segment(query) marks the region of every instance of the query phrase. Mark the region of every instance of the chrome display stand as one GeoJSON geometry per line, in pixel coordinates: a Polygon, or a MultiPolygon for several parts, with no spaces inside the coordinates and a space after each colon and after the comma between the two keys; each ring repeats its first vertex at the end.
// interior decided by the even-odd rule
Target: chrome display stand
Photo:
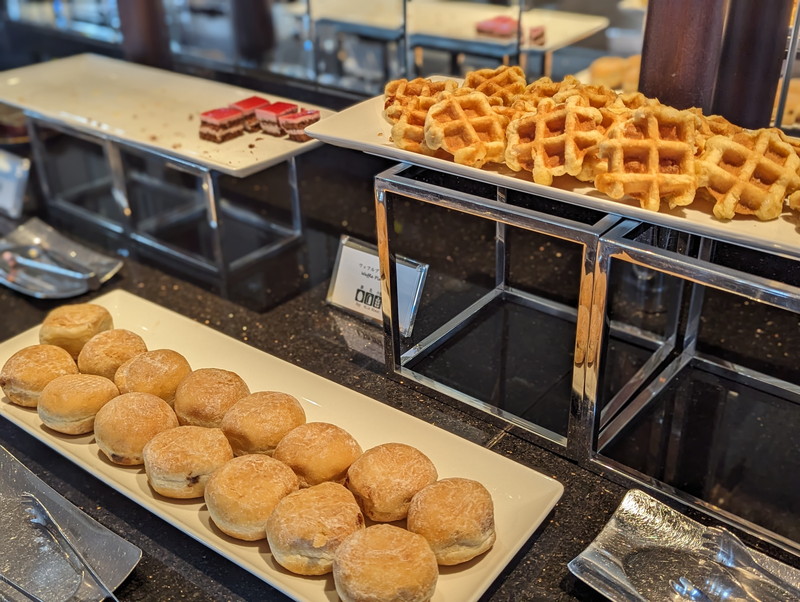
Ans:
{"type": "Polygon", "coordinates": [[[782,349],[780,331],[791,334],[800,322],[800,254],[754,250],[738,244],[626,220],[599,238],[595,279],[594,312],[603,322],[592,326],[598,336],[598,352],[587,364],[587,395],[599,402],[590,406],[598,434],[589,465],[610,477],[648,488],[699,508],[796,554],[800,549],[797,526],[784,523],[764,526],[757,512],[745,517],[741,511],[752,512],[738,497],[753,502],[768,489],[785,490],[788,497],[793,498],[795,453],[781,440],[794,440],[800,394],[796,349],[782,349]],[[664,318],[658,332],[613,319],[608,306],[616,287],[608,286],[614,270],[630,269],[659,282],[657,293],[662,296],[664,318]],[[754,314],[757,307],[784,321],[773,323],[776,353],[752,358],[736,349],[703,342],[719,304],[710,303],[710,297],[724,300],[725,320],[742,320],[742,338],[768,328],[771,321],[749,325],[746,318],[737,317],[736,306],[754,314]],[[608,351],[610,340],[634,340],[645,353],[639,370],[619,388],[603,386],[604,365],[616,361],[608,351]],[[651,422],[650,446],[635,467],[619,459],[613,452],[648,414],[659,416],[651,422]],[[690,491],[680,485],[682,468],[690,463],[706,471],[709,484],[690,491]],[[681,401],[681,387],[688,389],[694,381],[704,384],[708,397],[692,405],[681,401]],[[735,476],[714,474],[720,465],[738,463],[735,476]],[[704,407],[713,417],[705,422],[691,410],[704,407]],[[745,263],[729,258],[745,251],[754,259],[745,263]],[[690,444],[697,452],[694,458],[686,458],[690,444]],[[760,452],[769,459],[760,461],[752,457],[760,452]]]}
{"type": "Polygon", "coordinates": [[[598,218],[583,222],[507,203],[505,189],[496,187],[496,199],[489,199],[420,182],[408,176],[408,172],[419,169],[400,164],[375,177],[376,215],[383,302],[386,362],[394,373],[498,417],[510,425],[522,428],[544,446],[574,458],[587,457],[593,435],[586,418],[594,402],[585,395],[585,359],[591,343],[589,337],[596,249],[600,235],[620,220],[617,216],[596,214],[598,218]],[[455,386],[441,383],[418,369],[420,363],[460,333],[468,329],[488,306],[498,301],[502,303],[514,303],[532,312],[571,323],[575,342],[566,351],[572,364],[571,399],[563,401],[568,405],[568,423],[564,432],[556,432],[503,409],[485,399],[476,398],[455,386]],[[414,200],[482,218],[495,224],[494,252],[495,256],[494,288],[464,310],[444,320],[441,325],[407,350],[402,350],[397,307],[396,255],[394,249],[394,197],[414,200]],[[577,306],[573,307],[514,287],[508,281],[509,251],[506,245],[507,237],[512,227],[575,243],[581,255],[579,281],[576,285],[577,306]]]}
{"type": "MultiPolygon", "coordinates": [[[[800,522],[797,518],[796,469],[800,464],[800,447],[794,451],[800,398],[800,353],[791,343],[800,323],[800,253],[774,250],[767,242],[752,247],[721,234],[701,234],[597,212],[599,218],[591,224],[569,219],[575,207],[550,198],[551,213],[508,202],[511,190],[480,183],[496,191],[495,199],[464,192],[458,187],[438,185],[439,179],[418,176],[431,170],[399,164],[375,177],[376,221],[382,284],[385,355],[388,372],[499,419],[507,429],[627,486],[642,487],[692,506],[796,554],[800,549],[800,522]],[[565,433],[553,432],[458,386],[472,377],[467,370],[482,370],[482,357],[475,359],[461,376],[445,382],[419,368],[422,362],[455,339],[476,328],[482,311],[497,301],[524,305],[533,321],[543,316],[573,321],[571,394],[560,401],[569,406],[569,423],[565,433]],[[404,340],[398,329],[396,265],[397,245],[396,205],[410,203],[415,210],[420,202],[496,223],[494,288],[466,309],[453,314],[420,340],[404,340]],[[521,290],[509,285],[507,236],[515,227],[580,244],[582,256],[577,308],[521,290]],[[753,345],[753,356],[743,351],[749,337],[763,331],[767,352],[753,345]],[[762,521],[761,495],[776,511],[762,521]],[[780,520],[781,496],[787,496],[787,516],[780,520]],[[742,320],[742,328],[736,328],[720,322],[742,320]],[[717,331],[731,336],[732,342],[717,337],[717,331]],[[789,335],[787,344],[781,344],[781,333],[789,335]]],[[[548,365],[550,357],[539,355],[531,362],[548,365]]],[[[487,353],[497,350],[486,340],[487,353]]],[[[560,352],[554,340],[550,353],[560,352]]]]}
{"type": "Polygon", "coordinates": [[[295,156],[287,159],[289,198],[288,219],[282,224],[237,206],[224,197],[220,182],[221,173],[205,166],[115,137],[90,134],[37,114],[26,113],[33,154],[48,209],[115,234],[136,244],[143,250],[190,268],[202,279],[219,282],[222,289],[256,264],[298,240],[302,233],[295,156]],[[270,234],[270,241],[232,256],[226,249],[226,229],[232,220],[270,234]],[[69,137],[83,146],[83,152],[58,173],[55,150],[50,146],[55,134],[69,137]],[[193,223],[203,230],[199,251],[187,249],[170,237],[158,233],[180,228],[189,228],[193,223]],[[93,195],[97,200],[90,208],[78,200],[93,195]],[[132,202],[134,188],[139,191],[140,202],[132,202]],[[70,179],[70,172],[76,167],[81,176],[70,179]],[[168,199],[165,203],[156,203],[155,198],[168,199]]]}

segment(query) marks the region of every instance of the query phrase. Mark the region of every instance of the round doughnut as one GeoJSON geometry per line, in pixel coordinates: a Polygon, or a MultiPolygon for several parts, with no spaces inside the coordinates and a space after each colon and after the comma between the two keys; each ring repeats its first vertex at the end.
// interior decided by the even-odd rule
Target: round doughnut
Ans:
{"type": "Polygon", "coordinates": [[[98,333],[113,328],[113,318],[107,309],[99,305],[90,303],[80,303],[60,306],[49,312],[42,323],[39,332],[39,343],[44,344],[51,344],[65,348],[75,360],[85,343],[98,333]]]}
{"type": "Polygon", "coordinates": [[[279,441],[292,429],[306,422],[306,416],[302,406],[296,398],[286,393],[267,391],[259,391],[251,394],[237,401],[224,415],[220,426],[231,444],[235,455],[256,453],[272,455],[279,441]]]}
{"type": "Polygon", "coordinates": [[[220,427],[224,415],[236,402],[250,394],[249,388],[243,379],[234,372],[217,368],[202,368],[193,371],[180,382],[175,392],[174,407],[180,423],[184,425],[190,425],[214,428],[220,427]]]}
{"type": "Polygon", "coordinates": [[[365,515],[372,520],[379,522],[388,522],[400,520],[406,517],[411,499],[419,491],[437,480],[438,476],[436,468],[429,458],[415,447],[401,443],[386,443],[367,450],[348,469],[346,485],[354,494],[365,515]]]}
{"type": "Polygon", "coordinates": [[[97,334],[87,341],[79,353],[77,360],[79,370],[83,373],[103,376],[113,381],[117,370],[122,364],[133,357],[147,351],[147,345],[141,336],[129,330],[117,328],[104,331],[97,334]]]}
{"type": "Polygon", "coordinates": [[[338,483],[325,482],[289,494],[278,503],[266,523],[266,533],[273,558],[282,566],[291,572],[303,575],[322,575],[332,571],[334,553],[344,539],[354,532],[365,528],[364,516],[351,492],[338,483]]]}
{"type": "Polygon", "coordinates": [[[324,422],[310,422],[298,426],[287,433],[276,446],[273,457],[289,465],[299,477],[301,487],[307,487],[327,481],[343,483],[348,469],[355,459],[361,455],[362,449],[358,443],[347,431],[336,425],[324,422]]]}
{"type": "Polygon", "coordinates": [[[121,393],[136,392],[144,392],[159,396],[172,406],[176,390],[179,384],[192,371],[189,363],[183,355],[171,349],[157,349],[144,352],[135,356],[120,365],[115,374],[114,380],[121,393]]]}
{"type": "Polygon", "coordinates": [[[37,409],[39,417],[46,426],[59,432],[72,435],[88,433],[93,430],[96,413],[107,403],[119,394],[117,387],[111,380],[102,376],[91,374],[67,374],[56,378],[49,382],[41,392],[37,409]]]}
{"type": "Polygon", "coordinates": [[[453,565],[465,562],[485,552],[491,548],[496,539],[493,501],[490,493],[480,482],[463,478],[446,478],[438,481],[422,489],[413,497],[408,511],[407,524],[408,530],[423,536],[429,543],[440,565],[453,565]]]}
{"type": "Polygon", "coordinates": [[[214,471],[234,457],[229,443],[220,429],[189,425],[183,425],[158,433],[144,447],[142,455],[148,480],[152,488],[161,495],[172,498],[185,499],[203,496],[206,483],[214,471]]]}
{"type": "Polygon", "coordinates": [[[435,591],[438,578],[438,567],[435,556],[426,540],[421,536],[396,526],[385,524],[378,524],[353,533],[337,548],[333,563],[333,574],[336,591],[343,602],[425,602],[431,599],[435,591]]]}
{"type": "Polygon", "coordinates": [[[68,374],[76,374],[78,369],[73,358],[66,350],[59,346],[38,344],[26,347],[14,353],[5,363],[0,373],[0,387],[11,402],[24,407],[37,407],[41,392],[50,381],[57,377],[68,374]]]}
{"type": "Polygon", "coordinates": [[[211,519],[220,530],[232,537],[248,541],[255,541],[266,537],[266,523],[277,504],[287,495],[298,490],[298,479],[292,470],[283,463],[265,455],[251,454],[231,459],[213,472],[206,482],[204,497],[211,519]]]}
{"type": "Polygon", "coordinates": [[[148,393],[134,392],[122,394],[114,398],[100,408],[96,415],[94,425],[95,441],[102,452],[114,463],[124,465],[138,465],[143,463],[142,451],[146,443],[158,433],[178,426],[178,420],[172,408],[162,398],[148,393]]]}
{"type": "Polygon", "coordinates": [[[618,56],[601,56],[596,59],[590,64],[589,69],[590,80],[593,85],[602,85],[612,89],[620,88],[626,67],[626,59],[618,56]]]}

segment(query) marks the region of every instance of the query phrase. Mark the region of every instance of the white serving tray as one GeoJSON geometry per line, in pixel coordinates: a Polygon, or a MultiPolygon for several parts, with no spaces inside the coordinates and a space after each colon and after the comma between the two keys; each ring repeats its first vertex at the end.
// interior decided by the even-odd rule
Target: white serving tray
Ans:
{"type": "MultiPolygon", "coordinates": [[[[194,368],[217,367],[237,372],[248,384],[251,390],[278,390],[292,394],[302,401],[308,421],[328,421],[347,429],[365,449],[394,440],[416,446],[432,459],[441,477],[460,476],[481,481],[492,494],[496,510],[497,544],[486,554],[461,566],[442,568],[434,602],[477,601],[551,511],[563,493],[563,486],[557,481],[494,452],[254,348],[188,318],[118,289],[93,301],[110,309],[116,327],[127,328],[142,335],[150,349],[171,348],[183,354],[194,368]]],[[[61,436],[43,428],[35,410],[14,406],[5,397],[0,400],[0,414],[137,503],[294,599],[308,601],[338,600],[331,576],[301,577],[285,571],[271,559],[266,542],[243,542],[227,537],[213,527],[202,500],[169,500],[152,492],[141,467],[121,467],[106,461],[91,436],[61,436]]],[[[17,350],[38,342],[38,327],[34,327],[0,344],[0,366],[17,350]]]]}
{"type": "Polygon", "coordinates": [[[551,198],[605,212],[611,213],[768,251],[787,254],[800,258],[800,212],[793,212],[787,208],[777,219],[765,222],[749,216],[738,216],[727,222],[716,219],[711,212],[711,206],[677,207],[671,211],[664,203],[660,212],[653,212],[641,208],[635,199],[626,197],[618,201],[611,199],[589,185],[568,176],[556,178],[552,187],[533,183],[531,174],[513,171],[503,165],[489,164],[478,168],[457,164],[452,161],[404,150],[397,147],[390,140],[391,125],[383,118],[384,98],[379,96],[348,108],[327,119],[307,128],[307,133],[323,142],[417,165],[504,187],[551,198]]]}
{"type": "Polygon", "coordinates": [[[274,102],[285,101],[320,110],[322,119],[334,113],[320,107],[257,91],[92,54],[82,54],[0,72],[0,101],[88,133],[138,145],[236,177],[245,177],[314,148],[316,141],[301,143],[260,133],[250,133],[219,144],[199,139],[199,114],[256,94],[274,102]]]}

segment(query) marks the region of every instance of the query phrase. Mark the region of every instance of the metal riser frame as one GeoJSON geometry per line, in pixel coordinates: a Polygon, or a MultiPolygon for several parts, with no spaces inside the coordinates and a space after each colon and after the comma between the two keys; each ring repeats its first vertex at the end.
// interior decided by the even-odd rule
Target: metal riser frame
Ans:
{"type": "Polygon", "coordinates": [[[595,404],[595,398],[586,395],[584,365],[588,349],[599,342],[590,341],[590,325],[596,248],[600,235],[619,221],[617,216],[606,215],[593,224],[589,225],[506,203],[506,189],[496,187],[496,199],[488,199],[438,186],[418,182],[403,175],[408,165],[398,165],[376,176],[375,181],[376,225],[381,273],[383,320],[387,367],[395,374],[457,399],[502,419],[531,433],[542,446],[576,459],[587,459],[594,437],[585,418],[595,404]],[[412,366],[468,325],[489,302],[504,297],[554,315],[567,316],[577,324],[567,436],[557,434],[455,390],[413,370],[412,366]],[[403,354],[398,322],[396,266],[394,244],[392,195],[408,198],[489,220],[496,223],[495,252],[495,288],[478,301],[449,320],[423,341],[403,354]],[[583,249],[578,308],[569,308],[517,290],[507,284],[508,254],[506,238],[509,226],[565,240],[581,245],[583,249]]]}
{"type": "MultiPolygon", "coordinates": [[[[598,429],[598,439],[586,467],[628,486],[642,486],[696,508],[795,554],[800,553],[800,544],[715,506],[705,501],[602,455],[602,449],[617,437],[647,408],[681,371],[691,364],[701,366],[702,370],[783,398],[789,403],[800,404],[800,386],[722,359],[699,353],[696,348],[705,286],[794,313],[800,313],[800,287],[715,264],[710,260],[715,241],[697,236],[697,251],[690,255],[657,248],[625,237],[641,224],[628,219],[603,235],[598,244],[596,281],[607,281],[612,261],[633,263],[678,278],[689,291],[688,305],[682,332],[672,331],[666,345],[674,355],[669,362],[655,361],[657,351],[651,358],[652,368],[658,368],[637,385],[646,384],[639,390],[630,386],[628,399],[620,394],[615,413],[602,421],[599,416],[592,417],[598,429]]],[[[590,365],[590,379],[597,381],[605,356],[603,349],[613,331],[607,319],[601,326],[603,344],[595,362],[590,365]]],[[[597,314],[605,317],[608,291],[595,296],[597,314]]]]}
{"type": "MultiPolygon", "coordinates": [[[[88,222],[102,229],[122,235],[154,252],[188,265],[207,275],[213,275],[224,292],[230,279],[251,267],[254,263],[278,252],[297,241],[303,235],[295,157],[287,159],[290,196],[291,224],[287,227],[252,216],[245,217],[242,211],[223,201],[219,183],[220,173],[203,166],[163,154],[154,149],[109,137],[84,132],[42,115],[28,112],[26,115],[34,159],[37,163],[40,183],[47,202],[66,214],[88,222]],[[122,157],[123,152],[164,160],[164,167],[190,174],[198,179],[197,193],[203,204],[196,211],[201,211],[210,233],[211,260],[156,238],[150,234],[156,226],[184,222],[192,212],[180,210],[165,212],[162,216],[145,218],[138,223],[131,207],[127,185],[128,177],[144,185],[147,179],[134,171],[127,172],[122,157]],[[57,180],[51,170],[44,128],[96,144],[102,148],[111,176],[65,191],[56,191],[55,186],[57,180]],[[223,249],[225,214],[229,211],[237,217],[276,233],[283,239],[257,249],[232,261],[226,258],[223,249]],[[118,223],[77,206],[70,201],[80,193],[102,186],[108,186],[122,220],[118,223]]],[[[175,188],[181,191],[177,196],[186,197],[185,189],[175,188]]],[[[160,183],[162,189],[174,188],[168,184],[160,183]]]]}

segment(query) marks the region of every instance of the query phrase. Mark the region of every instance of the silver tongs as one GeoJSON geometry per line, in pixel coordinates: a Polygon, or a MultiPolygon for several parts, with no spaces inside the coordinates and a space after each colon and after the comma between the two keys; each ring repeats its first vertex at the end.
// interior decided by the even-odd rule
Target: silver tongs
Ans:
{"type": "Polygon", "coordinates": [[[70,562],[74,567],[84,578],[89,577],[88,585],[99,591],[104,597],[118,602],[118,599],[71,540],[68,534],[55,519],[48,510],[35,495],[27,492],[21,495],[23,504],[30,515],[33,523],[48,531],[53,538],[60,544],[70,562]]]}
{"type": "Polygon", "coordinates": [[[8,270],[20,268],[30,268],[64,277],[85,280],[88,288],[95,291],[100,284],[97,274],[92,270],[66,254],[37,245],[19,245],[11,246],[0,249],[0,257],[8,270]]]}

